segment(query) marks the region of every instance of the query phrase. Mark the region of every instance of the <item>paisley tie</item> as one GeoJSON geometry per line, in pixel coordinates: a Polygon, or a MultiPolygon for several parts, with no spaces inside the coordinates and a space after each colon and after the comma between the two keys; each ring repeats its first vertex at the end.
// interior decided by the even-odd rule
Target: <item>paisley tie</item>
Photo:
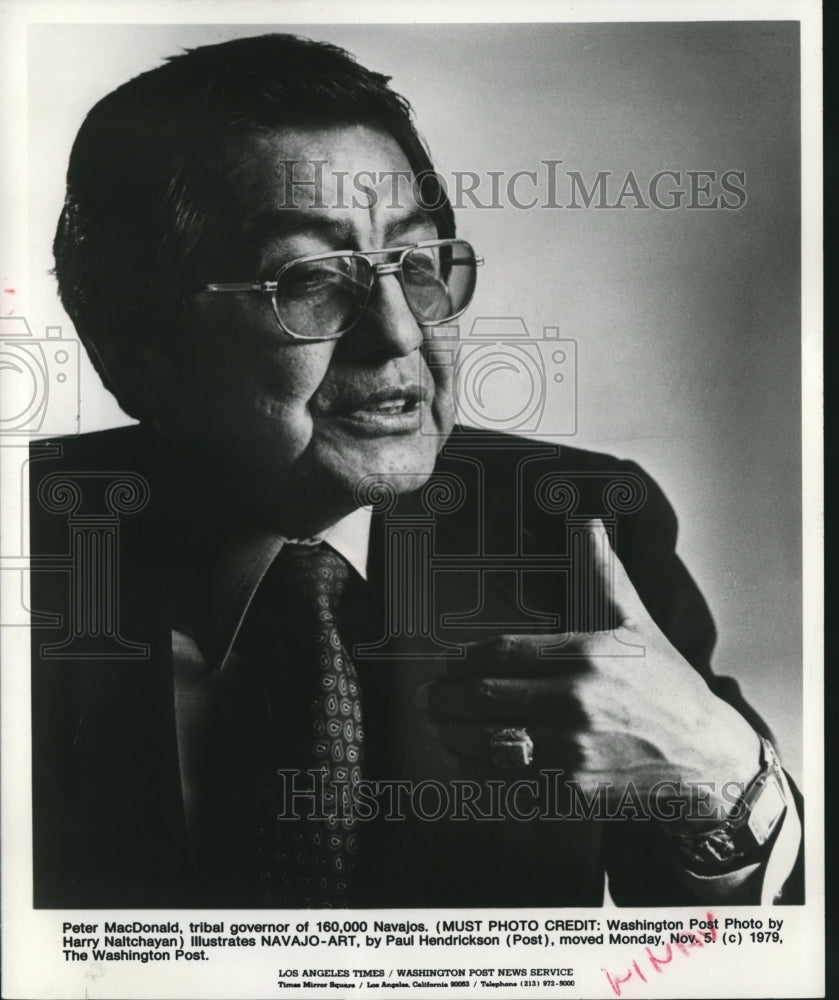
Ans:
{"type": "MultiPolygon", "coordinates": [[[[257,830],[257,854],[261,903],[274,906],[330,907],[350,905],[358,857],[357,825],[350,806],[362,772],[361,694],[355,667],[342,643],[335,618],[352,570],[343,558],[325,544],[303,545],[286,543],[262,583],[282,624],[285,641],[279,652],[280,675],[271,686],[278,705],[290,696],[297,700],[290,710],[299,717],[288,725],[292,745],[282,738],[277,741],[280,757],[270,786],[266,791],[267,812],[257,830]],[[298,795],[289,811],[289,781],[299,790],[319,789],[317,797],[298,795]]],[[[277,712],[278,718],[289,717],[289,705],[277,712]]]]}

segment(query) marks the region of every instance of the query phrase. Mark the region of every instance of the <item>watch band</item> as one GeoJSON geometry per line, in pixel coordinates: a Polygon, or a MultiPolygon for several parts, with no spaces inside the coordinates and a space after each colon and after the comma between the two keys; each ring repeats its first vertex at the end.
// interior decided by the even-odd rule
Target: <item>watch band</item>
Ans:
{"type": "Polygon", "coordinates": [[[773,746],[768,739],[761,737],[761,770],[746,789],[729,817],[717,827],[698,834],[683,833],[667,829],[675,853],[681,864],[690,869],[733,867],[735,863],[747,864],[750,856],[767,843],[779,825],[788,805],[783,783],[781,765],[773,746]]]}

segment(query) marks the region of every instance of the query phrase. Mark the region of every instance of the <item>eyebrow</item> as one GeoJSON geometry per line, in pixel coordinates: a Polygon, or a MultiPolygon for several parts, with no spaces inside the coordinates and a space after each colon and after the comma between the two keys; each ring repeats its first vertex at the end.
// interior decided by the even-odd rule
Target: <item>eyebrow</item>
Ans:
{"type": "MultiPolygon", "coordinates": [[[[260,213],[245,225],[244,235],[251,242],[297,234],[310,234],[330,238],[336,242],[351,243],[356,231],[352,220],[335,218],[317,214],[316,210],[289,208],[285,209],[273,209],[260,213]]],[[[386,224],[384,234],[386,239],[390,240],[420,225],[435,225],[427,211],[417,207],[408,214],[386,224]]]]}
{"type": "Polygon", "coordinates": [[[255,217],[247,222],[244,228],[244,234],[250,240],[260,240],[297,233],[309,233],[337,238],[349,238],[354,228],[349,220],[330,218],[310,211],[293,208],[286,209],[273,209],[258,213],[255,217]]]}
{"type": "Polygon", "coordinates": [[[385,228],[385,237],[388,239],[396,237],[405,232],[418,226],[426,224],[433,226],[436,231],[436,226],[432,218],[428,212],[420,207],[416,207],[407,215],[388,223],[385,228]]]}

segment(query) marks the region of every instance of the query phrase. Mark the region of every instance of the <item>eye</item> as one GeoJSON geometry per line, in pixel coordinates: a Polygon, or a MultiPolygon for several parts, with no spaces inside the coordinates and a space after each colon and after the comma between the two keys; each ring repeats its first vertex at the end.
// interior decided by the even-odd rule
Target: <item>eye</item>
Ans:
{"type": "Polygon", "coordinates": [[[353,282],[346,259],[334,259],[299,263],[292,266],[281,276],[280,284],[283,295],[291,297],[309,297],[320,294],[329,294],[353,282]]]}
{"type": "Polygon", "coordinates": [[[408,254],[403,263],[403,279],[412,285],[418,286],[439,284],[440,279],[439,264],[436,255],[426,251],[418,250],[408,254]]]}

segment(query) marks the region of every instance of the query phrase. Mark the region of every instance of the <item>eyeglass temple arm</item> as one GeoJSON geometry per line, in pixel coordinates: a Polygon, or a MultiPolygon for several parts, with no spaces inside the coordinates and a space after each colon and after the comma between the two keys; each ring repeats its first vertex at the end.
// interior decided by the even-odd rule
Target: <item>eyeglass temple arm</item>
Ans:
{"type": "MultiPolygon", "coordinates": [[[[207,283],[200,287],[202,292],[243,292],[248,291],[273,292],[277,290],[277,281],[263,281],[261,282],[207,283]]],[[[397,272],[400,270],[401,265],[397,263],[372,265],[374,272],[379,276],[397,272]]],[[[485,262],[483,256],[475,256],[474,261],[474,266],[481,266],[485,262]]],[[[449,266],[456,265],[471,264],[471,262],[463,261],[449,261],[449,266]]],[[[344,275],[345,280],[349,277],[344,275]]]]}
{"type": "Polygon", "coordinates": [[[276,281],[266,281],[264,282],[230,283],[208,283],[201,286],[200,290],[206,292],[232,292],[255,291],[262,291],[266,292],[276,290],[276,281]]]}

